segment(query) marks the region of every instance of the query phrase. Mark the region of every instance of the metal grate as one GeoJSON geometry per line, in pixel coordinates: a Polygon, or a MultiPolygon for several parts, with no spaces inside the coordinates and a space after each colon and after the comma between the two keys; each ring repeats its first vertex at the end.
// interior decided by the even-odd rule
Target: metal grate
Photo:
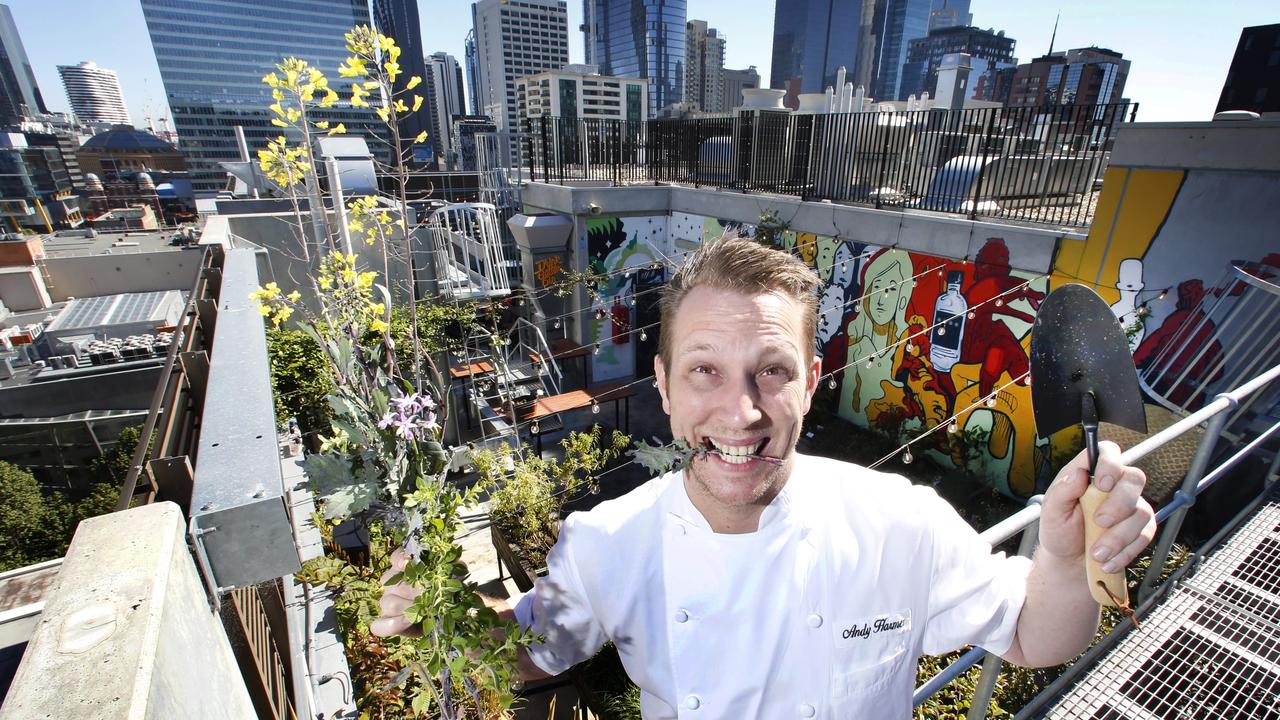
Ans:
{"type": "Polygon", "coordinates": [[[1099,720],[1206,720],[1224,718],[1280,720],[1280,522],[1280,504],[1274,498],[1264,505],[1208,558],[1196,572],[1144,618],[1141,632],[1132,632],[1094,666],[1042,716],[1099,720]]]}

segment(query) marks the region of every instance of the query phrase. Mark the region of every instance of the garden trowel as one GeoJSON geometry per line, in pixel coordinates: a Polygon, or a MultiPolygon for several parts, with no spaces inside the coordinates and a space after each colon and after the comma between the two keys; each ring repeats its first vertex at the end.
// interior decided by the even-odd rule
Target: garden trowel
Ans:
{"type": "MultiPolygon", "coordinates": [[[[1090,484],[1080,501],[1084,516],[1086,549],[1091,548],[1103,532],[1093,519],[1098,507],[1108,496],[1092,482],[1098,459],[1098,422],[1105,421],[1145,434],[1146,418],[1135,366],[1123,329],[1108,304],[1091,289],[1079,284],[1067,284],[1053,290],[1041,304],[1032,330],[1030,355],[1032,402],[1038,436],[1044,437],[1077,424],[1082,425],[1089,466],[1090,484]]],[[[1128,594],[1123,572],[1104,573],[1100,564],[1086,551],[1085,560],[1090,592],[1098,603],[1128,609],[1128,594]]]]}

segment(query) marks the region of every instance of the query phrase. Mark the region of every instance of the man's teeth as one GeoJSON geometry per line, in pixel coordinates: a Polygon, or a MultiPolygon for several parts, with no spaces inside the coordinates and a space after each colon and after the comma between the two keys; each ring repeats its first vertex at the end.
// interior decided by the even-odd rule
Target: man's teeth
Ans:
{"type": "Polygon", "coordinates": [[[708,438],[709,443],[725,462],[732,464],[742,464],[751,460],[763,446],[764,442],[751,445],[733,445],[720,443],[712,439],[708,438]]]}

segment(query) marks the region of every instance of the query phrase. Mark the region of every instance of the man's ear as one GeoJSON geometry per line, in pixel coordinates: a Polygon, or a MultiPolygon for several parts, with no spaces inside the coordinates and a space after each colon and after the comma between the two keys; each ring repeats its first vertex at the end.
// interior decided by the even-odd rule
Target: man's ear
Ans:
{"type": "Polygon", "coordinates": [[[815,355],[808,370],[806,377],[806,391],[803,402],[803,414],[807,414],[810,409],[812,400],[817,388],[820,379],[822,363],[822,358],[815,355]]]}
{"type": "Polygon", "coordinates": [[[670,415],[671,411],[667,388],[667,380],[664,365],[660,355],[655,355],[653,360],[655,380],[662,400],[663,409],[666,414],[670,415]]]}

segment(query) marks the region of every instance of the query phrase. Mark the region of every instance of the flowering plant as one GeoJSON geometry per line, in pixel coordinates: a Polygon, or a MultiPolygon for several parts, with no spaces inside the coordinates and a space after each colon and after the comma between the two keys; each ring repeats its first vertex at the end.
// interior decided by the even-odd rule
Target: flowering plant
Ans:
{"type": "MultiPolygon", "coordinates": [[[[344,204],[349,222],[336,229],[324,213],[311,145],[315,138],[346,132],[342,124],[332,125],[317,112],[342,100],[321,71],[296,58],[288,58],[263,79],[273,92],[273,124],[286,131],[259,153],[259,167],[292,201],[302,258],[310,268],[311,298],[269,282],[251,295],[272,324],[294,323],[322,349],[334,382],[327,401],[332,411],[331,431],[321,434],[321,449],[302,462],[324,521],[336,523],[352,518],[378,523],[409,557],[408,565],[392,580],[409,584],[421,593],[403,615],[422,626],[422,638],[388,638],[404,661],[396,676],[379,680],[405,689],[414,713],[443,719],[504,717],[513,699],[510,687],[517,648],[533,638],[498,617],[480,598],[460,559],[460,509],[476,503],[478,489],[461,490],[445,479],[450,457],[440,442],[445,410],[443,383],[434,363],[420,344],[418,302],[412,289],[396,296],[409,307],[409,343],[402,348],[392,335],[393,294],[386,283],[391,255],[408,264],[408,278],[415,278],[406,193],[407,171],[399,127],[400,119],[421,107],[422,97],[412,93],[421,78],[402,78],[395,41],[363,26],[346,34],[348,55],[338,72],[350,81],[348,101],[352,107],[370,107],[387,126],[394,160],[380,168],[400,181],[395,195],[357,197],[344,204]],[[349,247],[356,238],[382,252],[382,280],[349,247]],[[305,223],[300,200],[304,194],[315,211],[305,223]]],[[[367,617],[360,615],[355,631],[368,635],[367,617]]]]}

